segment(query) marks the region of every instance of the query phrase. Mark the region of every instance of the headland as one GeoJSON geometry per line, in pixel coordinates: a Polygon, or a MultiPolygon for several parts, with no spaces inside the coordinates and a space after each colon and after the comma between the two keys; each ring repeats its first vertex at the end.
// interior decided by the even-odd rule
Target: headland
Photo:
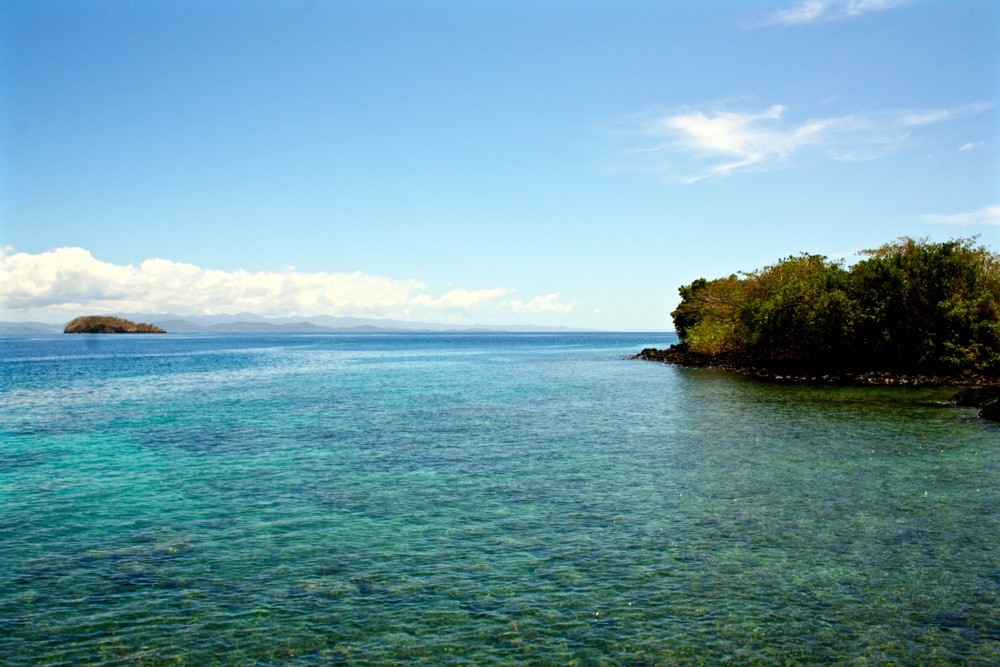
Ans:
{"type": "Polygon", "coordinates": [[[946,386],[981,389],[976,395],[984,418],[996,413],[1000,396],[1000,255],[968,238],[936,243],[906,237],[863,253],[867,258],[848,268],[823,256],[805,254],[789,257],[763,269],[712,280],[701,278],[679,288],[681,302],[671,314],[680,341],[666,350],[646,348],[632,358],[696,367],[718,368],[769,381],[849,385],[946,386]]]}

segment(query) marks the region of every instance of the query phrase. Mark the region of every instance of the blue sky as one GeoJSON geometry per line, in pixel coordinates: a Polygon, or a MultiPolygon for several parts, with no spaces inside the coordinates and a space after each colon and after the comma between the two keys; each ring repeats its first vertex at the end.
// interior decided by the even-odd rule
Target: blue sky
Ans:
{"type": "Polygon", "coordinates": [[[268,315],[347,315],[458,322],[555,324],[617,330],[667,330],[681,283],[752,269],[805,250],[841,258],[905,235],[942,239],[979,234],[982,242],[1000,250],[1000,5],[989,1],[785,0],[770,2],[62,2],[9,0],[0,6],[0,319],[59,321],[82,312],[257,312],[268,315]]]}

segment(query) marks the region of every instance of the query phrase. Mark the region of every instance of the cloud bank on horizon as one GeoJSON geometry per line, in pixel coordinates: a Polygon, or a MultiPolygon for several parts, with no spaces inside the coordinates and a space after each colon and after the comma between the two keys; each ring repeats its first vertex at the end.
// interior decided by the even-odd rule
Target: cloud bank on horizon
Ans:
{"type": "Polygon", "coordinates": [[[138,266],[113,264],[96,259],[86,248],[66,247],[36,254],[19,253],[10,248],[0,249],[0,313],[20,319],[58,319],[88,313],[132,312],[201,315],[248,312],[264,316],[298,316],[337,315],[424,320],[431,318],[458,321],[502,311],[531,314],[570,313],[578,302],[561,302],[558,292],[527,300],[504,299],[514,291],[504,287],[480,289],[453,289],[435,297],[421,281],[363,273],[306,273],[293,270],[251,272],[240,270],[229,272],[163,259],[147,259],[138,266]]]}
{"type": "Polygon", "coordinates": [[[779,103],[760,111],[730,110],[715,107],[691,108],[670,114],[639,114],[623,122],[624,134],[638,140],[640,146],[627,151],[619,159],[617,168],[652,173],[668,183],[691,184],[705,179],[755,171],[783,169],[812,160],[855,161],[877,159],[902,149],[920,128],[979,113],[990,107],[985,103],[976,103],[952,109],[909,110],[877,114],[851,114],[793,122],[786,120],[786,107],[779,103]]]}

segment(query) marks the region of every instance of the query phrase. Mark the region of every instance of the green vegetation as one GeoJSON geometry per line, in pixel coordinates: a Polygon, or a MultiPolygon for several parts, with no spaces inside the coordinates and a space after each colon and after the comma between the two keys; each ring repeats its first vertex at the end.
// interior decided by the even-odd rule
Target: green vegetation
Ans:
{"type": "Polygon", "coordinates": [[[736,362],[782,367],[839,370],[875,369],[898,372],[956,372],[968,370],[1000,376],[1000,255],[976,243],[976,238],[937,243],[905,237],[864,253],[867,258],[848,268],[819,255],[795,255],[751,273],[710,280],[699,279],[679,289],[682,301],[672,315],[683,349],[694,354],[736,362]]]}
{"type": "Polygon", "coordinates": [[[82,316],[74,319],[65,326],[64,333],[167,333],[162,329],[152,324],[132,322],[121,318],[107,316],[82,316]]]}

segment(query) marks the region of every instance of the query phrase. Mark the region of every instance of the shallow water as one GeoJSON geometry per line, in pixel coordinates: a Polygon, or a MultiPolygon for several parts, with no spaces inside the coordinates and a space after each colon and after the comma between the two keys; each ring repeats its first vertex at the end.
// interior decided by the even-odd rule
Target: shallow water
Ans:
{"type": "Polygon", "coordinates": [[[975,410],[942,406],[948,390],[782,386],[722,373],[626,360],[626,355],[671,342],[671,335],[439,335],[391,336],[5,336],[0,346],[0,664],[432,663],[689,664],[815,663],[1000,664],[999,427],[977,420],[975,410]]]}

